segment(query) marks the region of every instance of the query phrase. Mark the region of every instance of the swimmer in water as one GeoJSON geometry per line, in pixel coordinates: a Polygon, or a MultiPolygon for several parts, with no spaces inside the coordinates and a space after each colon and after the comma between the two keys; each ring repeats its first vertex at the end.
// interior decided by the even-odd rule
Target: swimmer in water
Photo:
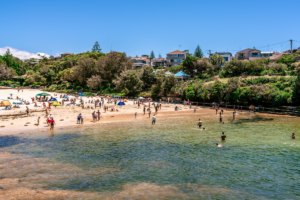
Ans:
{"type": "Polygon", "coordinates": [[[295,134],[293,132],[291,138],[294,139],[295,139],[295,134]]]}
{"type": "Polygon", "coordinates": [[[226,136],[223,131],[221,137],[222,141],[225,141],[226,136]]]}
{"type": "Polygon", "coordinates": [[[216,143],[216,146],[219,147],[223,147],[223,145],[216,143]]]}

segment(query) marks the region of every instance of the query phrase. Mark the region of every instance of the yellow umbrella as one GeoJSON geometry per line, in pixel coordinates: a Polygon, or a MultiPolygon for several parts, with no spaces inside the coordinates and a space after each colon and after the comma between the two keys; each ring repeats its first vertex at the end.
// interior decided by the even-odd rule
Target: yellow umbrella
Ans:
{"type": "Polygon", "coordinates": [[[1,102],[1,106],[11,106],[11,103],[9,101],[5,100],[1,102]]]}

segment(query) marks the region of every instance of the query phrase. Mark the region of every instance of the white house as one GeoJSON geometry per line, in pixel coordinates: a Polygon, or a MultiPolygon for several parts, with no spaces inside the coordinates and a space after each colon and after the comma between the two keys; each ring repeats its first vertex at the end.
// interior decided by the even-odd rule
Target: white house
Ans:
{"type": "MultiPolygon", "coordinates": [[[[224,57],[225,61],[226,62],[230,62],[231,61],[233,56],[232,55],[230,52],[216,52],[217,54],[223,57],[224,57]]],[[[208,55],[210,56],[214,55],[212,54],[208,55]]]]}

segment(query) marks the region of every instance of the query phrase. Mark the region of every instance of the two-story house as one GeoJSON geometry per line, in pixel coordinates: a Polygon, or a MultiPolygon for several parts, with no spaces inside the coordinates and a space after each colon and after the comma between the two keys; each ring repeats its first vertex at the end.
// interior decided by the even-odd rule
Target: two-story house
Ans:
{"type": "Polygon", "coordinates": [[[237,59],[244,60],[255,60],[261,58],[261,52],[260,50],[247,48],[247,49],[240,51],[235,54],[235,58],[237,59]]]}
{"type": "Polygon", "coordinates": [[[161,66],[164,67],[166,66],[167,60],[164,58],[158,58],[156,59],[151,59],[151,66],[155,67],[153,68],[161,66]]]}
{"type": "Polygon", "coordinates": [[[186,53],[185,53],[181,51],[177,50],[169,53],[167,53],[167,58],[166,56],[167,62],[166,61],[167,67],[175,66],[180,65],[182,61],[186,58],[186,53]]]}
{"type": "MultiPolygon", "coordinates": [[[[215,53],[223,57],[224,57],[225,61],[226,62],[230,62],[231,61],[233,56],[232,57],[232,53],[228,52],[217,52],[215,53]]],[[[212,54],[208,55],[210,56],[214,55],[212,54]]]]}

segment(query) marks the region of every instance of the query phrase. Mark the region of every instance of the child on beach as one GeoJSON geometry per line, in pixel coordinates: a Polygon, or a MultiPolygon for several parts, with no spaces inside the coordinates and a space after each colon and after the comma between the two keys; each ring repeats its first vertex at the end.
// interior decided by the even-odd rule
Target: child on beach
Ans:
{"type": "Polygon", "coordinates": [[[50,120],[50,130],[53,130],[54,128],[55,122],[53,118],[50,120]]]}

